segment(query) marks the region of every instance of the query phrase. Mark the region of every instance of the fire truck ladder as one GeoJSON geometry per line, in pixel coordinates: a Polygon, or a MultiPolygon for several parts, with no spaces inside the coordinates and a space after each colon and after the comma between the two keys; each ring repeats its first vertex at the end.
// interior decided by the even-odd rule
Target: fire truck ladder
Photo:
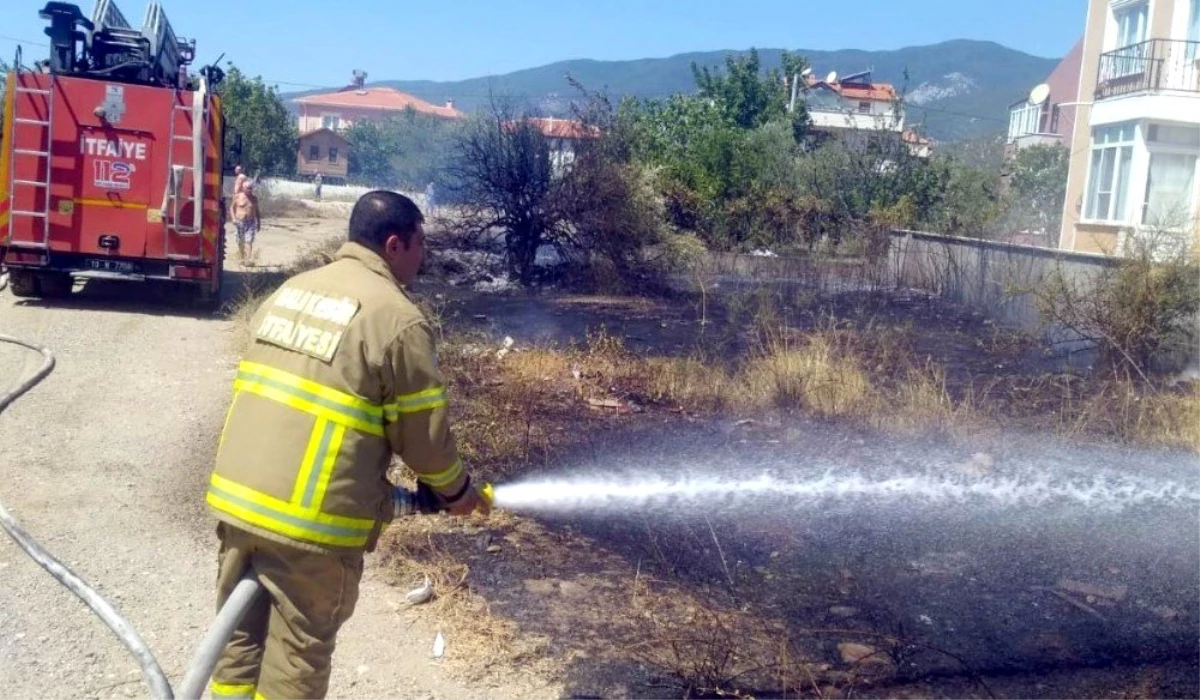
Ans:
{"type": "Polygon", "coordinates": [[[190,93],[176,90],[173,97],[168,144],[168,180],[163,205],[165,243],[164,248],[168,259],[183,260],[201,260],[203,255],[180,254],[171,252],[171,235],[196,236],[202,233],[204,165],[203,136],[206,132],[208,120],[206,80],[201,76],[199,89],[191,93],[192,105],[184,104],[179,97],[190,93]],[[182,221],[182,207],[189,202],[193,203],[192,222],[188,225],[182,221]],[[191,130],[181,133],[177,127],[181,114],[190,116],[191,130]],[[180,151],[188,152],[188,163],[178,163],[177,159],[180,151]],[[181,145],[188,144],[190,148],[181,145]],[[187,187],[190,183],[190,193],[187,187]]]}
{"type": "Polygon", "coordinates": [[[10,152],[9,172],[10,176],[10,200],[15,206],[10,212],[7,240],[10,246],[36,249],[49,252],[49,229],[52,135],[55,78],[53,74],[48,75],[49,84],[47,88],[30,87],[25,79],[34,73],[20,70],[19,55],[14,70],[15,75],[13,124],[11,133],[14,145],[10,152]],[[41,219],[41,241],[18,241],[13,238],[18,218],[41,219]],[[18,148],[17,131],[21,126],[36,127],[45,132],[45,147],[18,148]],[[17,164],[31,159],[39,165],[33,171],[44,173],[41,179],[24,179],[17,176],[17,164]],[[17,193],[23,190],[33,190],[32,209],[16,209],[15,204],[18,200],[17,193]],[[26,112],[20,108],[27,102],[36,102],[39,98],[44,101],[44,120],[33,107],[26,112]],[[37,191],[42,193],[42,206],[40,210],[36,209],[37,191]]]}

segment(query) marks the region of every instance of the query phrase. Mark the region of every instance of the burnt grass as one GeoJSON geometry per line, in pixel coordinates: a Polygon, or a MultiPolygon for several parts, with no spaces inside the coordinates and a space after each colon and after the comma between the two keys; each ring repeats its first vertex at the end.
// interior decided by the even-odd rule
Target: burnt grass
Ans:
{"type": "MultiPolygon", "coordinates": [[[[500,668],[548,660],[567,697],[1200,697],[1199,556],[1195,509],[1146,506],[1115,516],[1078,508],[1048,512],[838,507],[798,513],[768,501],[730,499],[703,513],[662,511],[612,514],[500,514],[487,521],[432,518],[392,526],[380,549],[399,586],[454,559],[465,573],[439,579],[443,598],[451,587],[473,599],[494,626],[485,634],[468,622],[452,629],[448,660],[457,672],[483,683],[500,668]],[[1064,579],[1127,591],[1118,599],[1065,595],[1058,586],[1064,579]],[[486,638],[493,649],[482,655],[464,640],[486,638]]],[[[1195,453],[1184,450],[1141,451],[1096,428],[1063,439],[1052,432],[1065,383],[1081,396],[1103,393],[1112,378],[1076,359],[1053,355],[1029,337],[1000,328],[986,318],[928,298],[845,294],[782,304],[781,325],[797,333],[831,324],[866,335],[888,329],[904,338],[906,353],[944,368],[947,394],[988,404],[997,424],[978,436],[894,435],[844,421],[819,420],[784,409],[752,420],[695,412],[612,386],[598,387],[621,402],[615,407],[589,405],[569,376],[545,377],[533,393],[492,374],[495,362],[443,359],[457,401],[458,433],[474,472],[499,483],[544,476],[625,474],[669,477],[697,466],[726,478],[757,476],[759,464],[791,464],[800,476],[830,461],[870,474],[957,468],[985,451],[1000,473],[1054,453],[1061,464],[1120,470],[1136,462],[1157,476],[1195,481],[1195,453]]],[[[756,348],[755,307],[744,299],[640,298],[514,292],[487,295],[434,283],[420,292],[437,309],[446,337],[467,339],[489,358],[506,336],[521,348],[582,346],[601,328],[633,356],[701,357],[734,364],[756,348]]],[[[872,379],[889,382],[890,367],[872,366],[872,379]]]]}

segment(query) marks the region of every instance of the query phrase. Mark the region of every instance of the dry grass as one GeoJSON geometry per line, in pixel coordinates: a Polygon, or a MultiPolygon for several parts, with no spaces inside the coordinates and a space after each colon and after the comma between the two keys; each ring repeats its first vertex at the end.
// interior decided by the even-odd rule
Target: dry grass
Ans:
{"type": "Polygon", "coordinates": [[[691,589],[649,577],[603,545],[577,535],[558,533],[532,521],[497,512],[488,521],[486,531],[472,523],[419,517],[391,527],[381,545],[393,584],[404,590],[430,577],[438,596],[422,608],[447,636],[447,668],[469,679],[495,681],[497,674],[513,671],[562,677],[569,662],[580,659],[626,669],[618,683],[665,684],[687,697],[748,697],[761,693],[811,697],[845,697],[852,688],[891,676],[896,666],[869,660],[835,666],[813,656],[801,637],[872,643],[889,659],[900,642],[870,638],[853,629],[791,630],[784,620],[748,612],[725,594],[691,589]],[[508,614],[495,615],[486,600],[503,600],[508,614]],[[485,541],[502,543],[502,553],[481,553],[485,541]]]}
{"type": "Polygon", "coordinates": [[[1057,434],[1071,438],[1115,438],[1140,445],[1200,450],[1200,389],[1193,385],[1173,389],[1149,385],[1134,376],[1064,381],[1054,377],[1027,384],[993,381],[951,390],[944,365],[916,355],[911,346],[911,328],[876,329],[867,334],[830,324],[807,332],[776,332],[736,367],[699,355],[681,358],[641,357],[627,351],[616,337],[599,332],[578,348],[519,350],[501,359],[476,347],[466,363],[461,344],[450,341],[450,373],[465,385],[459,396],[469,395],[464,413],[472,458],[485,461],[540,462],[552,451],[560,420],[592,399],[618,398],[690,413],[724,413],[742,418],[796,412],[828,419],[846,420],[897,435],[935,434],[956,438],[993,430],[1018,417],[1054,425],[1057,434]]]}
{"type": "Polygon", "coordinates": [[[1129,442],[1153,447],[1180,448],[1200,451],[1200,384],[1192,384],[1176,389],[1161,387],[1146,387],[1144,383],[1128,377],[1101,382],[1097,391],[1081,396],[1072,396],[1069,389],[1065,393],[1058,413],[1058,431],[1069,436],[1092,435],[1108,435],[1129,442]]]}
{"type": "Polygon", "coordinates": [[[835,333],[813,333],[795,343],[777,343],[749,361],[738,378],[737,385],[743,396],[739,397],[742,410],[757,412],[769,405],[782,409],[797,409],[821,417],[853,417],[870,413],[875,397],[862,358],[847,345],[846,336],[835,333]]]}
{"type": "Polygon", "coordinates": [[[302,249],[294,260],[282,270],[273,270],[249,273],[244,276],[242,285],[232,296],[226,306],[227,315],[234,320],[238,335],[235,346],[242,349],[250,343],[250,336],[249,322],[263,301],[289,277],[304,271],[317,268],[331,261],[334,254],[345,240],[339,237],[334,237],[320,243],[310,245],[302,249]]]}
{"type": "MultiPolygon", "coordinates": [[[[472,535],[486,535],[472,524],[455,524],[450,526],[434,518],[413,518],[389,528],[385,545],[392,584],[404,590],[420,586],[428,576],[436,594],[431,602],[424,604],[427,613],[437,619],[448,644],[445,658],[476,682],[486,677],[493,682],[498,671],[522,667],[525,672],[532,671],[531,665],[538,665],[541,672],[551,662],[545,653],[547,641],[545,637],[521,632],[516,624],[510,620],[493,615],[486,599],[473,590],[470,583],[471,566],[463,562],[461,547],[452,547],[444,541],[458,528],[472,535]]],[[[489,520],[489,530],[511,526],[512,516],[496,512],[489,520]]]]}
{"type": "Polygon", "coordinates": [[[271,218],[296,218],[316,216],[317,212],[302,201],[270,192],[269,188],[262,188],[257,191],[260,214],[264,219],[271,218]]]}
{"type": "MultiPolygon", "coordinates": [[[[759,326],[754,349],[738,363],[701,354],[680,358],[638,356],[607,332],[592,333],[582,345],[557,348],[516,348],[500,357],[494,340],[451,335],[444,344],[442,365],[453,388],[456,431],[465,459],[487,479],[507,478],[540,465],[596,427],[628,419],[630,412],[589,408],[589,400],[613,398],[654,409],[751,417],[793,412],[846,421],[889,432],[967,436],[1025,417],[1071,438],[1113,437],[1139,444],[1200,450],[1200,388],[1154,388],[1132,376],[1099,380],[1045,378],[1023,385],[993,381],[982,387],[951,388],[945,366],[914,351],[912,326],[868,326],[867,332],[830,320],[804,332],[759,326]]],[[[606,653],[634,661],[668,679],[685,696],[743,696],[762,693],[812,697],[845,697],[861,686],[889,682],[907,653],[947,654],[909,640],[853,630],[798,630],[686,589],[640,577],[630,584],[609,576],[626,597],[610,599],[598,584],[583,605],[557,601],[512,600],[511,591],[479,591],[461,552],[470,542],[438,540],[457,526],[434,520],[401,529],[392,562],[404,585],[414,584],[428,571],[442,593],[431,612],[456,635],[459,652],[479,670],[565,661],[580,648],[596,658],[606,653]],[[887,661],[832,665],[811,657],[812,641],[804,636],[867,644],[887,661]],[[491,615],[485,598],[529,606],[529,616],[556,616],[549,639],[527,620],[491,615]],[[599,608],[608,626],[596,627],[584,617],[599,608]]],[[[596,543],[568,546],[545,540],[532,549],[537,571],[574,571],[580,560],[549,559],[585,550],[589,562],[602,556],[596,543]]],[[[1021,343],[995,332],[982,342],[1001,349],[1021,343]]],[[[494,515],[489,530],[529,521],[494,515]]],[[[518,575],[507,569],[488,573],[488,581],[518,575]]]]}
{"type": "Polygon", "coordinates": [[[821,688],[816,680],[829,666],[809,662],[789,644],[787,626],[780,621],[770,620],[735,609],[702,603],[685,591],[661,582],[642,579],[634,581],[629,614],[639,620],[641,634],[628,648],[630,655],[641,663],[666,675],[680,688],[683,697],[749,697],[757,689],[771,688],[786,695],[821,688]]]}
{"type": "MultiPolygon", "coordinates": [[[[1200,387],[1172,388],[1150,386],[1135,376],[1090,379],[1043,377],[1022,385],[993,381],[984,386],[951,387],[945,365],[915,352],[912,324],[851,326],[829,317],[807,331],[790,330],[777,298],[762,294],[745,300],[745,317],[753,318],[751,351],[737,361],[719,354],[723,339],[687,358],[647,357],[629,351],[620,339],[601,330],[570,347],[517,348],[500,355],[494,339],[445,332],[440,361],[450,386],[456,433],[464,460],[484,479],[499,480],[539,466],[601,425],[612,425],[633,415],[630,411],[591,407],[588,401],[619,399],[619,406],[743,417],[795,413],[848,422],[887,432],[964,436],[1023,417],[1071,438],[1111,437],[1135,443],[1200,451],[1200,387]]],[[[863,663],[837,669],[806,656],[802,641],[780,623],[660,582],[638,577],[629,584],[609,575],[616,592],[596,583],[584,601],[525,599],[531,615],[554,616],[554,632],[491,611],[488,600],[512,600],[512,590],[497,596],[481,584],[479,567],[496,567],[486,554],[471,554],[474,540],[492,533],[540,526],[496,512],[486,528],[439,518],[419,518],[390,528],[383,549],[394,584],[404,591],[430,575],[438,595],[427,607],[450,641],[447,659],[474,680],[512,669],[556,677],[578,648],[592,655],[632,659],[666,677],[686,696],[737,696],[755,692],[814,697],[844,697],[860,685],[883,679],[894,665],[863,663]],[[587,616],[602,613],[603,625],[587,616]]],[[[571,571],[602,556],[596,543],[567,547],[542,535],[528,555],[539,571],[571,571]]],[[[867,643],[894,660],[911,650],[907,640],[854,637],[854,630],[810,630],[811,635],[867,643]]],[[[995,331],[979,340],[979,351],[1001,354],[1023,345],[1011,335],[995,331]]],[[[304,256],[287,274],[321,264],[332,251],[333,242],[304,256]]],[[[489,586],[522,584],[511,569],[490,568],[486,577],[489,586]]],[[[272,287],[248,290],[241,311],[246,316],[272,287]]],[[[436,304],[423,305],[440,330],[442,311],[436,304]]]]}

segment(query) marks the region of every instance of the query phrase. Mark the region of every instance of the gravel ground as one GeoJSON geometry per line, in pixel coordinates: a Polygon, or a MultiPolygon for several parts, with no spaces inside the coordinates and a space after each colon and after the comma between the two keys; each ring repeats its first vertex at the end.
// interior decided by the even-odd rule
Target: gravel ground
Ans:
{"type": "MultiPolygon", "coordinates": [[[[106,290],[85,289],[66,301],[19,300],[0,292],[0,331],[50,348],[57,358],[56,370],[0,417],[0,499],[35,538],[111,601],[124,614],[152,648],[168,677],[177,683],[212,616],[216,542],[213,520],[203,507],[203,488],[228,400],[236,359],[231,321],[138,303],[136,287],[117,285],[106,290]]],[[[109,630],[80,602],[5,537],[0,542],[0,697],[145,697],[138,667],[109,630]]],[[[422,609],[406,610],[402,592],[385,583],[369,558],[358,610],[341,635],[329,697],[470,698],[545,695],[537,686],[469,688],[460,685],[428,654],[438,626],[422,609]]],[[[344,220],[299,225],[275,222],[260,237],[264,261],[282,264],[303,245],[344,228],[344,220]]],[[[37,355],[0,343],[0,386],[10,387],[37,367],[37,355]]]]}

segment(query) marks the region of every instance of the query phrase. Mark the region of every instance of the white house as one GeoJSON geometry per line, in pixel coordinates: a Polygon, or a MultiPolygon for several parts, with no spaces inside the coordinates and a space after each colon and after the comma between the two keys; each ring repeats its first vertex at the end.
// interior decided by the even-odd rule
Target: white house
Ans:
{"type": "Polygon", "coordinates": [[[814,128],[820,130],[858,130],[903,132],[905,116],[892,84],[872,82],[871,70],[839,78],[836,72],[831,72],[822,80],[810,75],[806,76],[805,102],[814,128]]]}

